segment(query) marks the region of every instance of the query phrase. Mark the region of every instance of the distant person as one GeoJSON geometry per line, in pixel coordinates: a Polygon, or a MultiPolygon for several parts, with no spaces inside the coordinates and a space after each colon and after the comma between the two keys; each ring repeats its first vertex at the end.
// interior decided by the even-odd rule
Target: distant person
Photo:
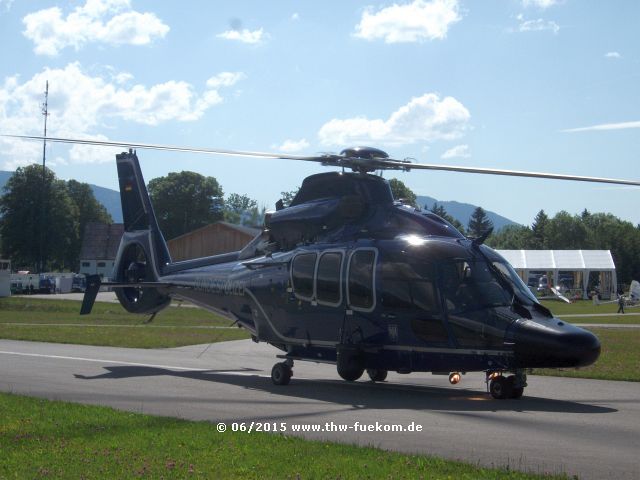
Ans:
{"type": "Polygon", "coordinates": [[[622,296],[619,292],[618,297],[618,305],[619,307],[617,313],[620,314],[620,313],[624,314],[624,307],[625,301],[623,295],[622,296]]]}

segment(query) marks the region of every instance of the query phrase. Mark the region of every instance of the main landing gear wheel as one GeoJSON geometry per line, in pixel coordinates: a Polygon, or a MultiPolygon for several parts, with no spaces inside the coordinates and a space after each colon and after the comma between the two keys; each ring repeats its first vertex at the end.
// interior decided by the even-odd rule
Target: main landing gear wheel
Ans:
{"type": "Polygon", "coordinates": [[[384,382],[387,377],[388,371],[383,369],[367,369],[366,372],[370,379],[374,382],[384,382]]]}
{"type": "Polygon", "coordinates": [[[280,362],[275,364],[272,369],[271,373],[271,377],[272,381],[275,385],[286,385],[290,383],[290,380],[293,374],[292,369],[288,364],[284,362],[280,362]]]}
{"type": "Polygon", "coordinates": [[[512,384],[514,383],[503,376],[497,376],[491,380],[489,387],[490,392],[493,398],[498,399],[503,399],[510,398],[512,394],[512,384]]]}
{"type": "Polygon", "coordinates": [[[353,356],[346,360],[347,361],[338,362],[337,366],[337,370],[339,374],[344,380],[352,382],[358,380],[363,374],[365,370],[358,356],[353,356]]]}

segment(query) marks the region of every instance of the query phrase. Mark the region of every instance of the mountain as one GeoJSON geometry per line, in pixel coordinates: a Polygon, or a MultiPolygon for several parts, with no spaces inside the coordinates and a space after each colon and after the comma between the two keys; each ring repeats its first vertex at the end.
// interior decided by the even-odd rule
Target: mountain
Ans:
{"type": "Polygon", "coordinates": [[[95,197],[108,211],[113,219],[114,223],[122,223],[123,221],[121,206],[120,192],[114,190],[90,184],[95,197]]]}
{"type": "MultiPolygon", "coordinates": [[[[109,212],[115,223],[122,223],[122,215],[120,197],[119,192],[114,190],[90,184],[91,187],[96,198],[106,209],[109,212]]],[[[6,183],[13,174],[13,172],[7,171],[0,171],[0,195],[6,183]]]]}
{"type": "MultiPolygon", "coordinates": [[[[466,228],[473,212],[477,207],[475,205],[453,201],[440,201],[428,196],[418,196],[416,202],[422,208],[431,209],[436,202],[445,209],[447,213],[459,221],[466,228]]],[[[493,212],[486,210],[485,211],[488,217],[492,222],[494,226],[494,231],[498,231],[508,225],[517,225],[517,223],[507,218],[493,212]]]]}

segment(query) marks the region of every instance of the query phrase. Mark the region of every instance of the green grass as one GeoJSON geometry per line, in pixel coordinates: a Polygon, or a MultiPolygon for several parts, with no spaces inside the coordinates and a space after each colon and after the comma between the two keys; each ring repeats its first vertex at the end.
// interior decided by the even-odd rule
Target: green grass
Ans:
{"type": "MultiPolygon", "coordinates": [[[[553,312],[555,316],[585,314],[603,314],[607,313],[616,314],[618,307],[617,303],[609,303],[597,305],[594,305],[591,300],[579,300],[570,304],[559,301],[542,301],[541,303],[553,312]]],[[[628,311],[640,313],[640,309],[632,309],[628,311]]]]}
{"type": "Polygon", "coordinates": [[[202,328],[228,326],[230,321],[198,308],[180,307],[170,307],[160,312],[150,324],[143,323],[150,317],[127,313],[119,304],[96,302],[92,314],[87,316],[79,316],[80,302],[71,300],[45,300],[22,297],[0,299],[0,338],[19,340],[140,348],[165,348],[249,338],[249,334],[244,330],[235,328],[231,329],[202,328]],[[83,324],[75,326],[69,324],[83,324]]]}
{"type": "Polygon", "coordinates": [[[0,393],[0,453],[0,479],[43,478],[70,479],[93,478],[194,478],[255,479],[270,478],[287,479],[337,478],[434,479],[520,479],[567,478],[559,475],[545,477],[503,469],[492,469],[420,455],[408,455],[380,450],[318,441],[308,441],[279,434],[228,432],[219,433],[214,425],[207,422],[193,422],[117,411],[110,408],[72,404],[0,393]]]}
{"type": "Polygon", "coordinates": [[[640,381],[640,330],[603,328],[589,328],[600,338],[602,349],[600,357],[595,364],[584,368],[560,370],[554,369],[535,369],[533,374],[611,380],[634,381],[640,381]]]}

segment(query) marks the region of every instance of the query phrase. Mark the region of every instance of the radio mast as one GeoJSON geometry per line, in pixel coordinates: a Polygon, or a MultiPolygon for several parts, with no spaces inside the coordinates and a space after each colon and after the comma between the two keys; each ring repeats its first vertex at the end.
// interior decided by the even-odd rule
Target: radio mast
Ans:
{"type": "Polygon", "coordinates": [[[46,267],[46,258],[45,237],[44,233],[46,228],[47,194],[46,189],[46,142],[47,130],[48,104],[48,79],[46,82],[45,96],[45,100],[42,106],[42,114],[44,117],[44,132],[43,147],[42,170],[42,196],[40,222],[40,259],[39,272],[43,274],[46,267]]]}

